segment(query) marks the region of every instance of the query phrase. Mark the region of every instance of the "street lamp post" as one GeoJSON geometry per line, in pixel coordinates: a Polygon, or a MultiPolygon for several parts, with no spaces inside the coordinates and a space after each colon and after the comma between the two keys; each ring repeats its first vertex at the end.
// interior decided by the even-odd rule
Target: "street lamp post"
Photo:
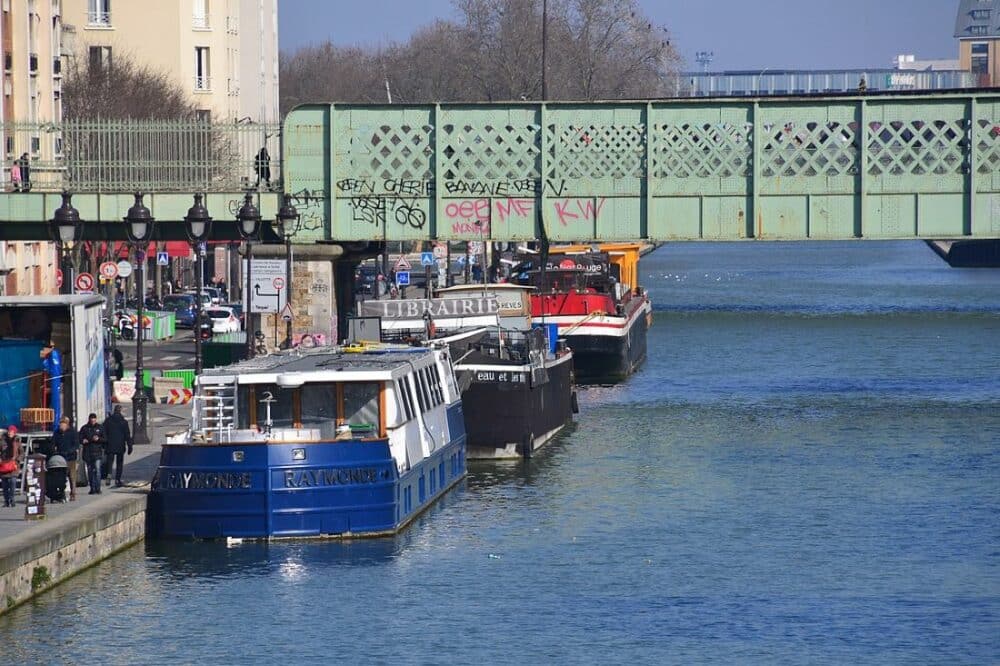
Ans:
{"type": "Polygon", "coordinates": [[[246,246],[246,256],[247,266],[244,291],[245,311],[246,354],[249,359],[254,356],[254,339],[252,323],[253,320],[251,286],[252,249],[252,241],[256,239],[260,229],[261,219],[259,211],[253,202],[253,193],[248,191],[245,195],[243,206],[239,210],[236,218],[239,234],[244,239],[246,246]]]}
{"type": "Polygon", "coordinates": [[[188,238],[195,252],[197,292],[195,299],[196,314],[194,327],[195,351],[195,375],[201,375],[203,364],[201,335],[199,327],[202,319],[202,305],[201,292],[204,286],[203,246],[210,233],[212,219],[202,202],[204,194],[194,194],[194,204],[189,210],[185,218],[186,228],[188,238]]]}
{"type": "Polygon", "coordinates": [[[149,443],[147,412],[148,403],[144,388],[143,375],[143,356],[145,277],[145,265],[147,261],[147,249],[153,234],[154,220],[148,208],[143,205],[143,193],[136,192],[134,203],[124,218],[127,236],[138,258],[137,275],[137,330],[135,391],[133,397],[133,439],[136,445],[149,443]]]}
{"type": "Polygon", "coordinates": [[[765,68],[757,75],[757,79],[754,92],[755,96],[761,96],[761,92],[760,87],[762,76],[767,72],[769,68],[765,68]]]}
{"type": "MultiPolygon", "coordinates": [[[[277,214],[276,220],[279,232],[285,242],[286,266],[286,278],[285,282],[286,296],[286,306],[291,314],[292,258],[291,239],[298,231],[299,214],[287,195],[283,195],[283,203],[277,214]]],[[[285,346],[291,349],[293,332],[293,320],[290,316],[286,322],[286,337],[285,346]]]]}
{"type": "Polygon", "coordinates": [[[50,233],[53,239],[57,243],[60,269],[63,274],[63,278],[60,293],[69,294],[73,293],[73,281],[75,277],[70,270],[69,275],[64,269],[69,263],[66,258],[70,251],[69,244],[78,241],[82,235],[83,223],[77,210],[71,204],[72,194],[65,190],[62,194],[62,204],[55,212],[50,224],[50,233]]]}
{"type": "MultiPolygon", "coordinates": [[[[73,271],[66,271],[67,263],[68,243],[79,241],[82,236],[83,224],[78,211],[71,204],[72,194],[66,190],[62,194],[62,204],[55,212],[50,224],[50,232],[58,247],[58,255],[63,276],[60,294],[73,294],[73,271]]],[[[75,420],[75,401],[74,382],[71,380],[65,383],[68,389],[67,394],[67,412],[75,420]]],[[[74,366],[80,361],[73,359],[74,366]]]]}

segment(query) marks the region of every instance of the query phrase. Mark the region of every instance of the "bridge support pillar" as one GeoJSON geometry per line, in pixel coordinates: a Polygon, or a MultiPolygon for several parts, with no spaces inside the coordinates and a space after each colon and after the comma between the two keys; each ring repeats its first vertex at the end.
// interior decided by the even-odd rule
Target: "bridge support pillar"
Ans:
{"type": "MultiPolygon", "coordinates": [[[[347,317],[354,311],[354,274],[360,260],[378,255],[381,244],[363,242],[356,244],[336,244],[296,245],[292,267],[292,278],[289,286],[293,313],[292,329],[293,341],[307,334],[332,344],[346,337],[347,317]]],[[[286,337],[286,325],[277,314],[263,314],[259,326],[269,346],[282,346],[286,337]]],[[[254,247],[254,258],[285,259],[284,244],[261,244],[254,247]]]]}

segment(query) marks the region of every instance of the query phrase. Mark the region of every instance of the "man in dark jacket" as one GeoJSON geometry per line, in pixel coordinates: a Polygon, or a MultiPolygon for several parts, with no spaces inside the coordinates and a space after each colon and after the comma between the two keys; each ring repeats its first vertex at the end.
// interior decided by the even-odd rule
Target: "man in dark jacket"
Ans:
{"type": "Polygon", "coordinates": [[[77,480],[77,464],[80,446],[80,441],[77,431],[71,427],[71,420],[65,416],[60,419],[59,427],[54,434],[49,448],[41,451],[49,458],[57,454],[62,456],[67,461],[67,472],[70,482],[70,500],[75,502],[76,496],[75,492],[77,480]]]}
{"type": "Polygon", "coordinates": [[[122,487],[122,473],[126,448],[130,456],[133,450],[133,442],[128,424],[122,413],[122,405],[116,405],[111,416],[104,421],[104,429],[106,437],[104,468],[104,473],[109,486],[113,463],[117,463],[115,467],[115,487],[122,487]]]}
{"type": "Polygon", "coordinates": [[[104,456],[104,447],[106,440],[104,428],[97,420],[96,414],[91,413],[88,418],[88,422],[80,430],[80,437],[83,447],[83,459],[87,467],[88,479],[90,487],[90,494],[101,494],[101,469],[104,456]]]}

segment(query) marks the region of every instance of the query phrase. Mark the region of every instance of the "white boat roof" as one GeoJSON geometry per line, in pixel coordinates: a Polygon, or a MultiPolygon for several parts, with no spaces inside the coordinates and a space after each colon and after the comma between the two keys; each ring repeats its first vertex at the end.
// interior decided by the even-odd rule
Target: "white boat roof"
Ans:
{"type": "Polygon", "coordinates": [[[537,289],[533,286],[505,283],[488,283],[487,285],[477,284],[458,285],[434,290],[438,294],[463,293],[470,292],[479,293],[495,291],[533,291],[537,289]]]}
{"type": "Polygon", "coordinates": [[[233,365],[206,369],[199,378],[199,384],[237,383],[242,384],[275,384],[291,387],[306,383],[340,382],[387,381],[401,377],[415,367],[422,367],[430,364],[437,350],[401,345],[377,345],[358,351],[350,351],[342,347],[320,347],[312,349],[283,351],[242,361],[233,365]]]}

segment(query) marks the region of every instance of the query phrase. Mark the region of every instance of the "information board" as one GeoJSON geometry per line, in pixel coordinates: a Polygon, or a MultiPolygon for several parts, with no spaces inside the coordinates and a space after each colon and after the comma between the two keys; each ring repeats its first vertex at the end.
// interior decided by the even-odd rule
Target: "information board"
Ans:
{"type": "MultiPolygon", "coordinates": [[[[287,301],[286,268],[286,261],[282,259],[254,259],[250,275],[250,302],[249,307],[244,301],[244,306],[250,313],[277,313],[283,310],[287,301]]],[[[244,277],[246,274],[247,261],[243,260],[244,277]]]]}
{"type": "Polygon", "coordinates": [[[25,511],[25,520],[43,519],[45,515],[45,456],[33,454],[27,457],[25,465],[25,472],[24,479],[26,500],[25,511]]]}

